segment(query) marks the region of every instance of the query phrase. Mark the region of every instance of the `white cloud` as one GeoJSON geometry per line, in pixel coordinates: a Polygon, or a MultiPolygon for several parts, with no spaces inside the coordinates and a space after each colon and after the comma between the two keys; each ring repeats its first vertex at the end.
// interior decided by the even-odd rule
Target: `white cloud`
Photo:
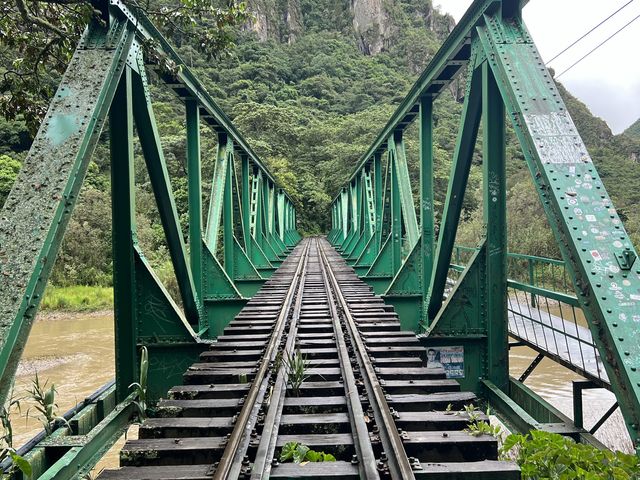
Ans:
{"type": "MultiPolygon", "coordinates": [[[[558,79],[571,91],[585,103],[595,115],[605,119],[615,133],[619,133],[640,117],[640,63],[638,59],[638,47],[640,43],[640,18],[558,79]]],[[[629,0],[604,1],[600,0],[531,0],[523,12],[524,20],[543,58],[547,61],[629,0]]],[[[640,13],[640,1],[636,0],[578,44],[549,65],[559,74],[640,13]]],[[[436,0],[435,4],[459,21],[472,0],[436,0]]]]}

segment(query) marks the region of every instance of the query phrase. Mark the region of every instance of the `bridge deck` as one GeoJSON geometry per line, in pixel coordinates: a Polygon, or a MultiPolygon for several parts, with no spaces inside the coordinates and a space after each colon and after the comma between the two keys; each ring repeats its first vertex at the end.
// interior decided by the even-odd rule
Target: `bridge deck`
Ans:
{"type": "MultiPolygon", "coordinates": [[[[175,386],[159,404],[155,418],[148,418],[140,428],[140,439],[128,441],[121,453],[121,469],[103,472],[102,479],[137,479],[270,478],[376,478],[520,479],[520,472],[514,463],[497,461],[497,439],[488,435],[474,436],[465,431],[470,420],[463,407],[478,400],[473,393],[461,392],[458,382],[446,379],[442,368],[426,368],[426,352],[412,332],[401,331],[397,314],[367,287],[324,238],[304,240],[201,358],[185,372],[183,385],[175,386]],[[336,462],[294,464],[280,458],[286,443],[297,442],[335,456],[336,462]]],[[[488,420],[478,412],[480,422],[488,420]]]]}

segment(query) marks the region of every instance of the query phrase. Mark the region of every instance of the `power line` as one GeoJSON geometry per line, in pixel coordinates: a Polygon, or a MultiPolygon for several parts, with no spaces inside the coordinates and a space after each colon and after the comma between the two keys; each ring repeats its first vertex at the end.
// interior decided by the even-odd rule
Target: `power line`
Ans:
{"type": "Polygon", "coordinates": [[[629,0],[629,1],[607,17],[580,37],[552,58],[546,62],[547,65],[560,56],[579,42],[614,16],[623,9],[633,2],[635,0],[629,0]]]}
{"type": "Polygon", "coordinates": [[[640,15],[638,15],[602,42],[570,66],[559,74],[555,76],[556,79],[571,69],[582,61],[602,46],[630,25],[640,17],[640,15]]]}

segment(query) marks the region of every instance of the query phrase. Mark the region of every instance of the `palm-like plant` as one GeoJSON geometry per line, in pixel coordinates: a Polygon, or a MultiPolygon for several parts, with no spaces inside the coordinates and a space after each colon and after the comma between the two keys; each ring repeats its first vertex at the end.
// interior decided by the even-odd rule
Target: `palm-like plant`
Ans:
{"type": "Polygon", "coordinates": [[[141,350],[140,373],[139,382],[135,382],[129,385],[130,390],[133,387],[136,394],[136,399],[133,403],[137,406],[140,420],[143,421],[146,417],[147,403],[146,399],[147,393],[148,369],[149,364],[148,355],[148,351],[146,346],[142,346],[141,350]]]}

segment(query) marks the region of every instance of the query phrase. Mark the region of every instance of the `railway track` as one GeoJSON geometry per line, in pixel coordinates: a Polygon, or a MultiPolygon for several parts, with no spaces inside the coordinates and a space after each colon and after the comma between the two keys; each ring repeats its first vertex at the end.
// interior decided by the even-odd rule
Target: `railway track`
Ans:
{"type": "Polygon", "coordinates": [[[139,429],[139,439],[127,441],[121,453],[121,469],[102,472],[101,479],[219,479],[234,478],[410,479],[414,478],[515,479],[521,477],[515,464],[497,461],[497,440],[489,435],[473,436],[466,432],[469,419],[463,407],[478,401],[473,393],[461,392],[458,382],[446,379],[442,369],[426,368],[426,353],[413,332],[401,331],[397,314],[364,284],[323,237],[303,240],[212,346],[184,375],[184,384],[171,389],[166,400],[159,401],[155,417],[146,419],[139,429]],[[279,460],[284,448],[292,442],[335,456],[336,461],[293,463],[279,460]]]}

